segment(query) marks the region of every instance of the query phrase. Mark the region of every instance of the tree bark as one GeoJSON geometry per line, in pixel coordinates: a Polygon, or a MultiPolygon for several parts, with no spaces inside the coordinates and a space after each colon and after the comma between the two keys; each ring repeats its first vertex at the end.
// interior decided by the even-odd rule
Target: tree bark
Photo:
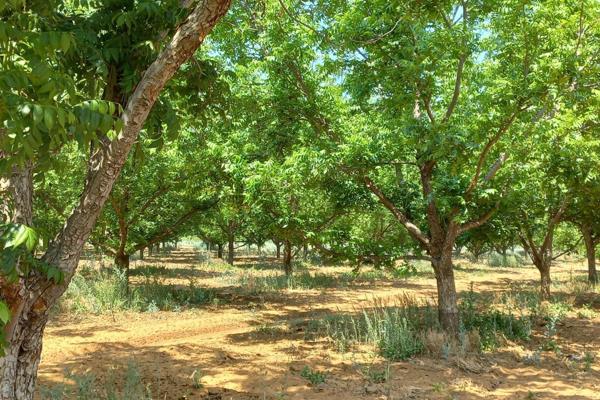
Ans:
{"type": "Polygon", "coordinates": [[[276,259],[278,259],[278,261],[281,257],[281,243],[280,241],[276,241],[275,243],[276,249],[276,259]]]}
{"type": "Polygon", "coordinates": [[[233,265],[234,263],[235,243],[234,237],[233,235],[229,235],[228,240],[228,251],[227,260],[228,264],[233,265]]]}
{"type": "Polygon", "coordinates": [[[220,242],[217,246],[217,256],[219,259],[223,259],[223,246],[220,242]]]}
{"type": "MultiPolygon", "coordinates": [[[[37,371],[42,345],[41,339],[45,322],[40,326],[36,326],[34,321],[27,321],[26,329],[22,329],[17,318],[27,308],[29,299],[28,286],[29,277],[23,276],[15,283],[6,282],[0,275],[0,284],[1,294],[11,311],[11,321],[4,327],[7,343],[4,357],[0,358],[0,399],[32,399],[35,388],[35,380],[31,376],[37,371]]],[[[32,227],[33,217],[33,170],[31,164],[27,164],[24,168],[14,167],[8,181],[10,219],[12,223],[23,224],[32,227]]]]}
{"type": "Polygon", "coordinates": [[[293,273],[292,262],[292,248],[291,244],[289,240],[285,240],[284,243],[284,250],[283,261],[284,269],[286,276],[290,277],[293,273]]]}
{"type": "Polygon", "coordinates": [[[139,256],[140,260],[144,260],[144,248],[141,248],[139,251],[139,256]]]}
{"type": "Polygon", "coordinates": [[[455,282],[453,270],[452,255],[452,247],[433,252],[439,254],[436,256],[432,256],[432,266],[434,270],[437,284],[438,302],[438,315],[439,321],[444,331],[453,336],[458,338],[460,324],[460,320],[455,282]]]}
{"type": "Polygon", "coordinates": [[[42,258],[44,262],[57,266],[63,272],[64,280],[60,285],[33,271],[27,280],[27,293],[10,306],[18,306],[17,312],[13,312],[7,338],[6,355],[0,359],[0,400],[32,400],[42,345],[42,336],[47,322],[49,309],[55,304],[66,289],[77,267],[84,246],[134,143],[137,139],[150,111],[163,88],[183,63],[190,58],[222,16],[226,13],[230,5],[230,0],[202,0],[194,4],[194,8],[155,60],[146,70],[129,99],[122,115],[123,129],[115,139],[102,145],[91,155],[89,173],[80,200],[65,224],[42,258]]]}
{"type": "Polygon", "coordinates": [[[130,255],[123,252],[119,252],[115,257],[114,261],[117,268],[124,273],[125,277],[125,288],[127,293],[129,293],[130,263],[130,255]]]}
{"type": "Polygon", "coordinates": [[[537,267],[540,272],[540,300],[549,300],[551,293],[551,285],[550,266],[550,262],[546,262],[543,264],[537,267]]]}
{"type": "Polygon", "coordinates": [[[588,266],[588,282],[593,285],[596,285],[598,282],[598,275],[596,267],[596,243],[594,239],[592,234],[592,230],[590,226],[586,224],[581,225],[581,231],[584,241],[586,249],[586,253],[588,266]]]}
{"type": "Polygon", "coordinates": [[[129,269],[130,261],[130,255],[125,253],[118,253],[115,257],[114,261],[116,266],[120,269],[126,271],[129,269]]]}

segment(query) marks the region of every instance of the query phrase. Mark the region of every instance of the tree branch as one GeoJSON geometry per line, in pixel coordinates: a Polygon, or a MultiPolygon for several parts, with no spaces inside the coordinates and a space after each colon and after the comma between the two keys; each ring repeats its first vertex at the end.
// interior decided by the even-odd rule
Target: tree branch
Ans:
{"type": "Polygon", "coordinates": [[[488,172],[484,178],[484,181],[488,182],[492,180],[495,176],[499,169],[501,168],[508,158],[508,155],[505,153],[501,153],[499,157],[495,163],[491,166],[488,172]]]}
{"type": "Polygon", "coordinates": [[[553,257],[552,256],[552,260],[555,260],[566,254],[571,253],[575,250],[575,249],[581,242],[583,238],[581,237],[580,237],[575,244],[568,249],[557,255],[553,257]]]}
{"type": "Polygon", "coordinates": [[[396,218],[407,230],[411,236],[416,240],[427,250],[429,250],[429,240],[415,224],[408,220],[405,214],[398,209],[383,193],[367,175],[363,179],[366,186],[380,201],[396,218]]]}
{"type": "Polygon", "coordinates": [[[169,191],[169,186],[165,186],[156,190],[146,201],[138,211],[138,212],[133,215],[131,219],[127,223],[127,227],[131,226],[137,222],[147,209],[156,199],[164,194],[169,191]]]}
{"type": "Polygon", "coordinates": [[[497,202],[495,206],[487,212],[477,219],[463,224],[459,228],[458,233],[461,234],[475,228],[479,227],[484,224],[498,211],[499,207],[499,202],[497,202]]]}
{"type": "Polygon", "coordinates": [[[459,99],[462,81],[462,77],[464,68],[464,65],[466,61],[467,55],[463,54],[459,59],[458,63],[453,94],[452,98],[449,104],[446,112],[442,121],[443,123],[447,122],[453,113],[459,99]]]}
{"type": "Polygon", "coordinates": [[[484,164],[490,151],[499,140],[502,136],[509,128],[516,118],[519,111],[515,111],[502,123],[498,130],[488,141],[481,152],[479,156],[477,164],[475,173],[470,182],[464,195],[465,199],[469,199],[471,197],[472,193],[477,186],[481,173],[484,164]]]}
{"type": "Polygon", "coordinates": [[[565,197],[556,213],[551,217],[548,223],[546,234],[543,241],[541,249],[542,252],[545,252],[547,248],[551,243],[554,228],[561,220],[564,213],[567,209],[570,199],[569,197],[565,197]]]}

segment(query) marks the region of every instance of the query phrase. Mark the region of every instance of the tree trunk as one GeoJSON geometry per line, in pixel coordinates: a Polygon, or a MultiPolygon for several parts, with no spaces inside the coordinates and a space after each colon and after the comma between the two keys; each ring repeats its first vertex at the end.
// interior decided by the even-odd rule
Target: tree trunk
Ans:
{"type": "Polygon", "coordinates": [[[130,255],[125,253],[118,253],[115,257],[114,261],[116,266],[120,269],[122,270],[126,270],[129,268],[130,262],[130,255]]]}
{"type": "Polygon", "coordinates": [[[550,262],[546,262],[542,265],[537,267],[540,272],[540,300],[550,300],[551,288],[550,266],[550,262]]]}
{"type": "Polygon", "coordinates": [[[308,244],[305,243],[303,246],[303,261],[307,261],[308,257],[308,244]]]}
{"type": "Polygon", "coordinates": [[[234,263],[234,259],[235,245],[234,236],[230,235],[228,239],[228,255],[227,260],[228,264],[233,265],[234,263]]]}
{"type": "Polygon", "coordinates": [[[217,256],[219,259],[223,259],[223,246],[220,242],[217,246],[217,256]]]}
{"type": "Polygon", "coordinates": [[[284,256],[283,260],[284,270],[287,277],[291,276],[293,272],[292,265],[292,248],[291,244],[289,240],[285,240],[284,243],[284,256]]]}
{"type": "Polygon", "coordinates": [[[141,248],[139,251],[139,256],[140,260],[144,260],[144,248],[141,248]]]}
{"type": "Polygon", "coordinates": [[[598,283],[598,275],[596,267],[596,244],[592,235],[592,230],[590,226],[586,225],[582,225],[581,230],[585,245],[586,249],[586,253],[588,265],[588,280],[590,284],[595,285],[598,283]]]}
{"type": "Polygon", "coordinates": [[[117,254],[114,261],[116,266],[125,274],[125,287],[128,294],[129,291],[129,287],[130,267],[129,269],[130,263],[130,255],[123,252],[117,254]]]}
{"type": "Polygon", "coordinates": [[[13,336],[5,349],[5,356],[0,359],[0,399],[5,400],[13,399],[18,400],[26,400],[33,399],[35,388],[37,369],[39,364],[42,347],[42,339],[43,333],[47,320],[47,313],[36,314],[36,318],[20,325],[17,329],[12,332],[13,336]]]}
{"type": "MultiPolygon", "coordinates": [[[[34,271],[28,276],[20,277],[16,283],[9,283],[0,276],[0,284],[1,294],[11,311],[11,319],[5,327],[6,344],[4,357],[0,358],[0,399],[32,399],[35,388],[35,381],[42,345],[42,336],[46,321],[47,315],[41,314],[38,318],[20,322],[17,317],[31,304],[31,298],[29,294],[30,286],[39,275],[34,271]]],[[[33,216],[32,208],[33,204],[33,167],[29,164],[22,168],[14,168],[7,182],[10,200],[10,222],[32,226],[33,216]]]]}
{"type": "Polygon", "coordinates": [[[460,323],[457,296],[452,261],[452,247],[450,251],[438,257],[432,257],[432,266],[434,270],[436,278],[438,297],[438,313],[439,321],[444,331],[458,338],[460,323]]]}
{"type": "Polygon", "coordinates": [[[277,241],[276,243],[275,241],[276,251],[276,259],[278,259],[278,261],[281,257],[281,242],[277,241]]]}
{"type": "Polygon", "coordinates": [[[91,157],[89,172],[79,202],[63,227],[43,256],[42,261],[56,266],[64,273],[63,283],[57,284],[33,270],[27,280],[27,290],[14,292],[2,290],[3,298],[13,294],[17,296],[9,301],[12,311],[9,326],[5,332],[7,343],[5,350],[6,355],[0,358],[0,400],[32,400],[42,345],[42,338],[49,311],[65,291],[77,267],[84,246],[134,143],[144,125],[148,115],[163,88],[183,63],[190,58],[214,26],[227,11],[231,0],[204,0],[195,3],[194,9],[178,28],[156,59],[145,71],[129,99],[122,115],[123,128],[115,139],[100,146],[91,157]]]}
{"type": "Polygon", "coordinates": [[[12,223],[24,224],[30,226],[32,225],[33,217],[33,166],[28,162],[27,165],[22,168],[14,167],[8,182],[10,195],[12,202],[10,209],[12,210],[11,219],[12,223]]]}

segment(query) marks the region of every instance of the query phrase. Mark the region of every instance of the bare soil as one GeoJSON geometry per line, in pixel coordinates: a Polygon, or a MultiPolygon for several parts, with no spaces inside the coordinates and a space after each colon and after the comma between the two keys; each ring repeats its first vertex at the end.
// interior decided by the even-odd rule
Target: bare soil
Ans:
{"type": "MultiPolygon", "coordinates": [[[[590,319],[580,318],[574,310],[558,326],[557,342],[562,352],[542,351],[539,364],[524,363],[525,356],[540,346],[536,339],[526,343],[507,343],[500,349],[459,362],[422,356],[403,362],[390,363],[390,378],[385,383],[371,383],[361,371],[366,366],[382,370],[388,365],[373,349],[361,348],[343,354],[336,351],[327,340],[306,341],[303,333],[306,320],[325,313],[348,312],[372,305],[374,298],[387,299],[406,293],[419,297],[433,298],[436,293],[434,275],[428,274],[407,280],[386,280],[372,284],[361,284],[322,290],[286,290],[271,294],[238,297],[217,270],[204,271],[198,267],[190,272],[189,266],[200,262],[192,249],[183,249],[164,257],[155,257],[131,263],[133,268],[145,265],[160,265],[175,270],[168,280],[185,283],[189,273],[195,274],[195,285],[216,288],[225,302],[177,312],[121,313],[110,315],[56,315],[46,330],[38,385],[47,387],[65,380],[65,370],[93,374],[99,383],[122,379],[128,363],[135,363],[156,399],[426,399],[600,399],[600,294],[591,293],[572,299],[573,305],[583,301],[596,307],[596,316],[590,319]],[[305,366],[326,373],[325,384],[313,386],[299,373],[305,366]],[[595,354],[595,361],[587,372],[577,361],[584,352],[595,354]],[[201,374],[202,388],[195,388],[192,376],[197,369],[201,374]]],[[[519,268],[496,268],[459,261],[457,284],[459,291],[491,292],[499,293],[515,282],[537,289],[538,271],[531,266],[519,268]]],[[[583,262],[563,262],[553,268],[553,280],[567,280],[586,273],[583,262]]],[[[342,271],[344,267],[326,267],[317,270],[332,273],[342,271]]]]}

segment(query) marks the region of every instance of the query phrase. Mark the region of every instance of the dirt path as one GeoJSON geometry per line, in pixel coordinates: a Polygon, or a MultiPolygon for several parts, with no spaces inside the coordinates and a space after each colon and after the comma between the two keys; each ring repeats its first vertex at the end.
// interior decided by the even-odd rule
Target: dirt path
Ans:
{"type": "MultiPolygon", "coordinates": [[[[39,384],[46,387],[64,381],[65,369],[93,374],[98,382],[105,384],[121,384],[124,370],[129,363],[135,363],[157,399],[362,399],[600,399],[600,372],[598,358],[590,371],[584,372],[570,366],[562,357],[544,353],[541,365],[525,365],[521,360],[525,350],[517,346],[509,346],[478,360],[479,373],[466,372],[451,361],[419,357],[411,361],[391,363],[390,380],[381,384],[369,384],[361,374],[360,365],[371,364],[384,367],[385,361],[368,351],[342,354],[335,352],[326,341],[308,342],[303,339],[302,325],[282,332],[269,328],[285,321],[289,326],[327,312],[350,311],[372,304],[373,298],[393,298],[404,293],[429,298],[435,294],[435,281],[429,276],[414,280],[361,285],[338,289],[285,291],[258,299],[237,299],[234,304],[214,306],[178,312],[120,313],[113,316],[85,316],[80,318],[64,315],[57,316],[46,331],[39,384]],[[305,365],[327,373],[327,383],[314,388],[299,374],[305,365]],[[192,377],[195,370],[201,371],[203,388],[195,389],[192,377]]],[[[502,291],[513,281],[535,284],[538,272],[531,268],[489,270],[481,269],[458,270],[458,290],[469,290],[472,284],[476,291],[502,291]]],[[[565,353],[585,349],[597,352],[600,348],[600,318],[589,320],[567,319],[558,332],[565,353]]],[[[172,268],[185,266],[187,253],[176,254],[177,264],[169,264],[167,260],[149,260],[172,268]]],[[[555,271],[555,278],[581,272],[579,266],[565,265],[555,271]]],[[[200,279],[198,285],[218,286],[220,281],[214,276],[200,279]]]]}

